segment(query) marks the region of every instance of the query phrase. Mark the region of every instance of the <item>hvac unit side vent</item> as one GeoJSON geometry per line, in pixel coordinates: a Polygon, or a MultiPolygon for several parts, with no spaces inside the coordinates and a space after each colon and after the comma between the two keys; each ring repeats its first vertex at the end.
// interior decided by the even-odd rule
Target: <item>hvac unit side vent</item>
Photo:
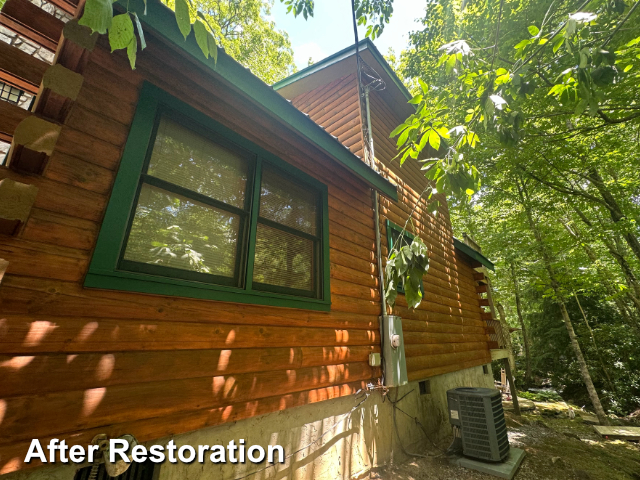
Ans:
{"type": "Polygon", "coordinates": [[[498,462],[506,459],[509,453],[509,445],[506,424],[503,411],[501,394],[498,390],[483,388],[464,388],[450,389],[447,394],[449,409],[450,423],[460,428],[464,455],[482,460],[498,462]]]}

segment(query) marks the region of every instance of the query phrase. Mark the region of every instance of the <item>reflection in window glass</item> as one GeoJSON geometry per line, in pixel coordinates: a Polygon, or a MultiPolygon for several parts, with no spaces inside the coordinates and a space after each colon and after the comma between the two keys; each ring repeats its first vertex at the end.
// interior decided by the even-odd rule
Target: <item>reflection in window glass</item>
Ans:
{"type": "Polygon", "coordinates": [[[144,184],[141,190],[125,253],[123,259],[139,262],[228,277],[234,277],[236,258],[236,247],[239,229],[239,217],[225,211],[214,208],[152,186],[144,184]]]}
{"type": "Polygon", "coordinates": [[[165,117],[161,117],[147,173],[153,176],[242,209],[244,204],[248,170],[247,161],[240,155],[224,147],[165,117]]]}
{"type": "Polygon", "coordinates": [[[312,235],[316,235],[317,225],[316,211],[317,205],[317,192],[304,187],[286,178],[281,176],[269,169],[265,169],[262,177],[260,207],[260,216],[278,223],[312,235]]]}
{"type": "Polygon", "coordinates": [[[259,224],[257,231],[253,281],[261,283],[300,290],[310,291],[314,289],[313,279],[314,275],[313,254],[313,241],[261,224],[259,224]]]}

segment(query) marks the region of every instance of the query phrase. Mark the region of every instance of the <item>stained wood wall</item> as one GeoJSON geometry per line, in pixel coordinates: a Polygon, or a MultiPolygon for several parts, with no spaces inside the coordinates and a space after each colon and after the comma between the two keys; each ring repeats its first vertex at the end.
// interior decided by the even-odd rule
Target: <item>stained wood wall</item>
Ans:
{"type": "Polygon", "coordinates": [[[57,145],[43,176],[29,176],[0,166],[0,179],[8,178],[40,188],[29,219],[17,237],[0,236],[0,258],[10,261],[0,291],[0,474],[20,469],[31,439],[65,438],[68,444],[87,444],[96,433],[115,435],[131,432],[144,441],[298,405],[354,393],[381,373],[368,365],[368,353],[379,351],[378,316],[380,308],[374,247],[374,223],[371,193],[366,185],[234,91],[232,87],[202,72],[148,34],[146,50],[138,56],[137,69],[132,71],[125,56],[111,53],[103,42],[88,57],[82,89],[64,123],[57,145]],[[328,185],[329,207],[332,310],[326,313],[89,289],[82,287],[144,79],[150,81],[328,185]]]}
{"type": "MultiPolygon", "coordinates": [[[[420,195],[428,185],[418,163],[410,159],[401,167],[397,161],[392,161],[397,152],[394,140],[389,138],[389,133],[407,117],[402,115],[400,106],[393,106],[385,92],[370,92],[370,112],[377,167],[392,181],[398,185],[399,198],[397,202],[380,197],[380,224],[384,259],[388,255],[385,219],[403,227],[411,213],[414,227],[408,226],[410,233],[417,233],[429,248],[430,268],[424,279],[425,296],[421,305],[415,311],[408,309],[403,295],[399,295],[394,312],[402,317],[409,380],[418,380],[491,362],[486,323],[483,319],[483,313],[472,266],[454,249],[452,230],[446,200],[443,195],[436,195],[442,205],[436,218],[428,212],[426,199],[420,195]]],[[[336,80],[293,98],[292,103],[346,144],[356,155],[363,156],[362,137],[360,133],[360,112],[355,73],[336,80]],[[349,130],[344,128],[349,118],[349,130]],[[343,109],[337,109],[334,105],[342,105],[343,109]]]]}

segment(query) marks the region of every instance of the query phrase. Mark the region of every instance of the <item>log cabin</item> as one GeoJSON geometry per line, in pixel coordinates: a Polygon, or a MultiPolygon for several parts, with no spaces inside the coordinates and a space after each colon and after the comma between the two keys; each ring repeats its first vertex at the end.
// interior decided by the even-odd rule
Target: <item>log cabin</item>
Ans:
{"type": "Polygon", "coordinates": [[[488,363],[505,355],[504,342],[487,297],[486,270],[494,268],[474,244],[454,239],[444,196],[437,217],[429,213],[422,193],[428,184],[416,163],[397,164],[390,132],[411,113],[410,94],[371,42],[362,41],[270,87],[221,50],[216,61],[203,55],[192,35],[185,42],[169,9],[155,0],[129,2],[130,10],[139,12],[148,42],[133,71],[125,55],[109,51],[108,42],[77,23],[83,7],[72,0],[54,0],[43,7],[25,0],[7,0],[0,15],[3,36],[0,45],[0,138],[7,146],[0,172],[0,470],[2,478],[84,479],[92,465],[24,460],[33,440],[61,439],[68,445],[90,445],[99,434],[114,438],[130,433],[142,444],[214,445],[243,438],[247,445],[283,445],[288,456],[283,464],[157,464],[131,468],[124,478],[363,478],[375,467],[405,459],[404,450],[423,451],[428,443],[412,417],[395,420],[389,398],[407,397],[402,408],[421,421],[436,440],[449,434],[445,390],[460,386],[493,386],[488,363]],[[423,303],[412,311],[400,294],[393,311],[383,307],[380,270],[397,235],[420,236],[429,249],[430,269],[423,279],[423,303]],[[407,378],[386,387],[376,355],[384,352],[382,318],[390,313],[400,318],[407,378]],[[358,93],[356,51],[377,84],[358,93]],[[401,230],[411,216],[411,232],[401,230]]]}

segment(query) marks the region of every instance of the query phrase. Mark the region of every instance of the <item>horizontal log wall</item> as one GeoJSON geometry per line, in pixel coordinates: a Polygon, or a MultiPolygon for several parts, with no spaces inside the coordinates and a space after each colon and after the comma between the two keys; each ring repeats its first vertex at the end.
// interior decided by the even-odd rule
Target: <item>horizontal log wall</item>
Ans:
{"type": "MultiPolygon", "coordinates": [[[[408,308],[403,295],[399,295],[394,312],[402,317],[409,379],[418,380],[491,362],[485,321],[481,315],[480,302],[471,266],[463,261],[453,247],[453,238],[446,198],[441,194],[434,195],[441,203],[437,218],[429,213],[426,195],[422,195],[428,183],[417,162],[409,159],[401,167],[397,160],[393,160],[397,153],[395,140],[389,138],[390,132],[405,119],[386,99],[385,92],[372,91],[370,95],[370,112],[377,165],[384,175],[398,185],[399,201],[393,202],[386,198],[380,197],[380,216],[383,257],[388,255],[385,219],[403,227],[410,215],[412,220],[408,227],[411,233],[417,233],[429,248],[430,268],[424,279],[425,294],[422,304],[414,311],[408,308]]],[[[344,141],[356,155],[363,156],[359,106],[355,73],[336,80],[293,98],[291,102],[331,133],[344,141]]],[[[354,251],[370,249],[370,245],[358,244],[356,239],[347,239],[353,242],[352,247],[354,251]]]]}
{"type": "Polygon", "coordinates": [[[408,309],[403,295],[399,295],[394,312],[402,317],[409,380],[418,380],[491,362],[486,325],[481,316],[480,301],[473,276],[475,272],[453,247],[453,237],[446,199],[441,193],[434,196],[441,202],[437,217],[428,212],[427,193],[423,193],[429,184],[416,161],[409,159],[401,166],[397,160],[392,160],[397,153],[394,139],[389,138],[390,131],[405,120],[385,100],[379,92],[371,92],[370,105],[373,136],[378,167],[399,186],[399,202],[393,202],[385,198],[380,199],[380,217],[384,259],[388,254],[385,219],[403,227],[411,217],[407,227],[409,232],[419,235],[429,249],[430,268],[423,281],[425,291],[423,301],[416,310],[408,309]]]}
{"type": "MultiPolygon", "coordinates": [[[[140,442],[298,405],[351,394],[379,376],[379,370],[368,365],[369,353],[379,351],[378,318],[380,307],[374,246],[374,221],[370,190],[366,185],[217,78],[198,69],[148,34],[146,49],[138,56],[137,69],[132,71],[123,53],[110,54],[103,38],[90,56],[81,91],[64,124],[57,145],[42,176],[28,176],[0,167],[0,179],[9,178],[39,187],[33,210],[19,237],[0,236],[0,257],[10,262],[0,287],[0,474],[20,469],[31,439],[64,438],[68,444],[88,443],[96,433],[134,433],[140,442]],[[83,284],[142,86],[146,79],[328,185],[332,311],[320,312],[91,289],[84,289],[83,284]]],[[[6,125],[19,121],[19,112],[11,111],[6,125]]],[[[343,126],[347,141],[353,137],[348,126],[343,126]]]]}

